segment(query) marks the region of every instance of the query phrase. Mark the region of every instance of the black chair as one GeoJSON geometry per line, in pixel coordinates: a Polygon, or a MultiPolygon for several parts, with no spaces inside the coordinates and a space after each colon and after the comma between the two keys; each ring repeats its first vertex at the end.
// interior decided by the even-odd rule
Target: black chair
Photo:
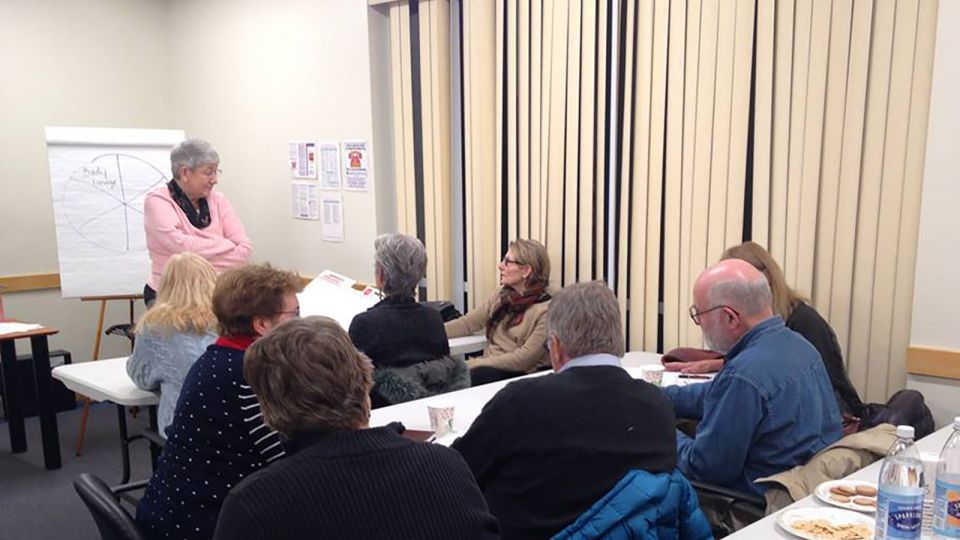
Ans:
{"type": "Polygon", "coordinates": [[[103,480],[96,476],[88,473],[83,473],[74,482],[74,487],[80,497],[88,508],[95,521],[100,533],[102,540],[145,540],[136,523],[129,513],[122,507],[111,489],[103,480]]]}
{"type": "Polygon", "coordinates": [[[766,510],[766,502],[764,498],[748,493],[738,491],[707,483],[689,480],[697,493],[699,505],[710,523],[715,539],[723,538],[763,518],[766,510]]]}

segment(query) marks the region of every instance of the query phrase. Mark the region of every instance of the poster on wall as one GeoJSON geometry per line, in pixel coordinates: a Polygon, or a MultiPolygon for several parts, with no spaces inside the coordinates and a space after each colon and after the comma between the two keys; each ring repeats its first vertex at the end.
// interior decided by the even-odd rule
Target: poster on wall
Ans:
{"type": "Polygon", "coordinates": [[[293,178],[313,179],[317,179],[317,162],[316,143],[308,141],[291,141],[289,144],[289,154],[291,174],[293,178]]]}
{"type": "Polygon", "coordinates": [[[320,142],[320,188],[328,190],[339,190],[341,186],[340,169],[340,155],[338,142],[320,142]]]}
{"type": "Polygon", "coordinates": [[[171,180],[170,150],[185,138],[183,130],[161,130],[46,127],[46,135],[62,297],[140,294],[150,274],[150,263],[143,226],[143,206],[147,193],[171,180]]]}
{"type": "Polygon", "coordinates": [[[369,176],[368,172],[369,158],[369,153],[368,146],[366,141],[346,141],[342,143],[343,150],[342,150],[345,190],[365,191],[369,190],[369,176]]]}
{"type": "Polygon", "coordinates": [[[330,193],[323,193],[321,204],[323,217],[322,222],[322,240],[330,242],[342,242],[344,238],[343,217],[342,207],[343,209],[342,195],[330,193]]]}
{"type": "Polygon", "coordinates": [[[310,182],[292,182],[291,186],[292,196],[292,214],[294,218],[310,220],[319,220],[318,186],[314,183],[310,182]]]}

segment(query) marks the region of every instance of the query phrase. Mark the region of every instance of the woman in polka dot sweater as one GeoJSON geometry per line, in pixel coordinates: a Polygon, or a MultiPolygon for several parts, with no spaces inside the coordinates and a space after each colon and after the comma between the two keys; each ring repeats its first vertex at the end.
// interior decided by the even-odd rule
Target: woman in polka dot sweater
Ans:
{"type": "Polygon", "coordinates": [[[147,537],[153,539],[206,539],[212,537],[222,503],[230,489],[245,477],[283,456],[278,434],[263,424],[259,402],[243,376],[243,354],[255,340],[276,326],[300,315],[296,292],[300,290],[300,280],[294,273],[277,270],[267,265],[247,265],[226,271],[219,277],[213,298],[213,308],[219,324],[221,337],[198,359],[186,376],[168,433],[168,438],[154,474],[137,508],[137,520],[147,537]]]}

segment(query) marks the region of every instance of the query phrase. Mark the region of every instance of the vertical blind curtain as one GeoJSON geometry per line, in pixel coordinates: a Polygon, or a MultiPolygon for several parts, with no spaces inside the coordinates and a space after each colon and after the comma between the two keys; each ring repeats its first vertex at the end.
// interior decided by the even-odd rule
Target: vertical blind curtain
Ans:
{"type": "Polygon", "coordinates": [[[573,282],[603,277],[605,201],[606,90],[607,3],[576,0],[502,0],[463,0],[463,75],[466,243],[469,306],[486,298],[497,285],[496,263],[511,239],[532,237],[547,246],[552,265],[551,281],[555,289],[573,282]]]}
{"type": "Polygon", "coordinates": [[[426,292],[429,299],[450,299],[453,294],[452,278],[451,199],[451,128],[450,9],[449,0],[420,0],[412,3],[415,18],[411,20],[411,2],[395,2],[389,6],[391,34],[391,74],[393,85],[393,129],[397,202],[397,228],[399,232],[417,236],[424,242],[427,252],[426,292]]]}
{"type": "MultiPolygon", "coordinates": [[[[607,3],[576,0],[505,0],[497,3],[497,28],[504,31],[496,34],[497,68],[497,123],[494,135],[497,155],[496,197],[492,214],[499,227],[499,246],[502,251],[507,241],[517,238],[534,238],[544,243],[550,255],[554,288],[575,282],[599,278],[604,276],[605,163],[607,99],[607,3]]],[[[474,130],[466,129],[465,137],[469,142],[474,130]]],[[[465,5],[477,5],[477,0],[465,0],[465,5]]]]}
{"type": "Polygon", "coordinates": [[[770,1],[758,2],[754,164],[752,220],[753,239],[765,245],[783,265],[787,281],[806,294],[834,328],[846,358],[851,378],[868,400],[881,401],[905,383],[905,356],[909,335],[921,190],[937,11],[936,0],[903,0],[884,2],[860,0],[770,1]]]}
{"type": "Polygon", "coordinates": [[[694,280],[703,268],[717,261],[724,248],[750,238],[768,247],[784,268],[788,282],[807,295],[836,329],[852,378],[868,400],[881,401],[905,382],[905,353],[908,343],[914,264],[937,7],[936,1],[790,0],[687,1],[621,0],[619,159],[614,175],[617,194],[617,292],[625,313],[630,349],[655,350],[658,328],[663,330],[662,348],[702,344],[700,333],[686,315],[694,280]],[[658,285],[663,287],[663,324],[657,325],[658,285]]]}
{"type": "MultiPolygon", "coordinates": [[[[693,284],[701,269],[716,262],[725,248],[750,238],[769,248],[784,268],[788,283],[806,295],[836,330],[852,379],[868,400],[881,401],[904,383],[937,8],[937,0],[605,0],[461,0],[464,174],[467,290],[472,306],[497,287],[496,263],[511,238],[529,237],[544,241],[552,258],[554,287],[613,274],[631,350],[701,345],[701,334],[686,315],[693,284]],[[615,268],[604,268],[608,244],[612,245],[615,268]]],[[[395,122],[404,135],[411,130],[413,112],[404,108],[412,93],[400,75],[395,76],[395,122]]],[[[398,180],[416,182],[417,168],[405,137],[396,136],[398,180]]],[[[395,7],[394,43],[404,43],[404,4],[395,7]]],[[[397,190],[408,214],[413,189],[397,190]]],[[[395,74],[410,64],[394,55],[395,74]]]]}
{"type": "Polygon", "coordinates": [[[718,259],[725,247],[742,241],[744,197],[755,0],[673,2],[669,0],[622,0],[621,5],[621,69],[622,101],[617,143],[620,147],[617,170],[618,230],[616,257],[618,264],[616,290],[624,310],[629,349],[657,350],[660,289],[662,285],[664,302],[663,345],[666,349],[700,342],[700,333],[686,315],[692,285],[701,270],[718,259]]]}
{"type": "Polygon", "coordinates": [[[500,238],[499,201],[502,197],[499,140],[496,129],[500,122],[498,111],[504,95],[497,84],[499,80],[497,52],[501,49],[497,39],[498,29],[502,30],[503,12],[498,3],[487,0],[462,0],[461,8],[462,20],[461,42],[463,89],[463,126],[465,247],[467,308],[471,309],[486,300],[498,286],[497,262],[500,258],[500,238]]]}

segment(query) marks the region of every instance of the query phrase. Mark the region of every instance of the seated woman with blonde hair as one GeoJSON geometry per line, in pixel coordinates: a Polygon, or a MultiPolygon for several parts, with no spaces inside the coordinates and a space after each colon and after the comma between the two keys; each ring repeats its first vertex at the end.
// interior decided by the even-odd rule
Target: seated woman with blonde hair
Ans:
{"type": "Polygon", "coordinates": [[[549,367],[549,359],[545,346],[546,338],[545,317],[551,298],[546,291],[550,275],[550,261],[545,247],[535,240],[518,239],[510,243],[506,254],[498,266],[501,286],[487,301],[460,318],[447,322],[445,327],[448,338],[462,337],[485,329],[487,341],[482,357],[470,359],[471,381],[474,386],[518,376],[549,367]]]}
{"type": "Polygon", "coordinates": [[[212,298],[217,276],[214,267],[202,257],[193,253],[187,252],[170,257],[161,276],[158,299],[137,323],[134,350],[127,363],[127,372],[136,385],[145,390],[160,390],[158,421],[160,435],[165,438],[165,429],[172,423],[173,413],[184,378],[192,365],[214,341],[217,321],[212,308],[212,298]]]}

